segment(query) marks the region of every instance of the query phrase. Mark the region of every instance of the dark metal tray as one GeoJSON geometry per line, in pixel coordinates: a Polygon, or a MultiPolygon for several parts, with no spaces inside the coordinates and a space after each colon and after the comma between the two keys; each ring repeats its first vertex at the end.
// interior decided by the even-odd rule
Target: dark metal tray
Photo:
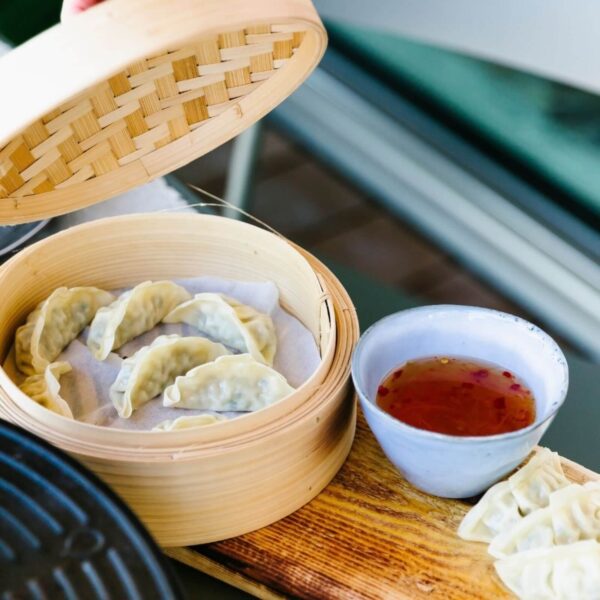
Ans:
{"type": "Polygon", "coordinates": [[[100,480],[65,454],[19,428],[0,421],[0,598],[8,600],[25,598],[44,599],[143,599],[147,598],[174,599],[182,597],[169,570],[169,565],[157,546],[132,513],[100,480]]]}

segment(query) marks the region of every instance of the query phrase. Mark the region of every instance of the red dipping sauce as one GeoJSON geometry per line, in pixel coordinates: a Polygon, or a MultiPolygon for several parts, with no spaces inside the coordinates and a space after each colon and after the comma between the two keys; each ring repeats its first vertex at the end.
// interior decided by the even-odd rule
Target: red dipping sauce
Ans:
{"type": "Polygon", "coordinates": [[[512,373],[499,366],[470,359],[443,357],[432,357],[407,362],[387,375],[379,386],[376,401],[383,410],[403,422],[420,429],[457,436],[480,436],[500,434],[518,430],[531,425],[535,419],[535,399],[525,383],[512,373]]]}

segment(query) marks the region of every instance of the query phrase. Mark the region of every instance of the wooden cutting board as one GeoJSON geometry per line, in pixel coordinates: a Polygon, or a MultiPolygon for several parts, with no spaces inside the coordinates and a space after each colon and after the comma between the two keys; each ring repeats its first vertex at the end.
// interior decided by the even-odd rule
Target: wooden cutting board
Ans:
{"type": "MultiPolygon", "coordinates": [[[[402,478],[383,454],[360,414],[356,437],[349,458],[330,485],[314,500],[290,516],[270,526],[243,536],[217,543],[189,548],[172,548],[165,551],[168,555],[208,574],[261,598],[269,599],[290,596],[305,598],[332,599],[345,598],[426,600],[503,599],[513,598],[495,575],[492,558],[487,553],[487,545],[464,541],[457,537],[456,530],[463,516],[471,506],[468,502],[436,498],[418,491],[402,478]]],[[[563,466],[568,477],[576,482],[597,479],[599,475],[563,458],[563,466]]]]}

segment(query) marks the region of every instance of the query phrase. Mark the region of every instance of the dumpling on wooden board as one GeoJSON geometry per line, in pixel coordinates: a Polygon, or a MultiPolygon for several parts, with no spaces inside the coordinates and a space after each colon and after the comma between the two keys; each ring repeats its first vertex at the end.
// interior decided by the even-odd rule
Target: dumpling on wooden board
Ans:
{"type": "Polygon", "coordinates": [[[271,317],[224,294],[212,293],[198,293],[190,300],[182,304],[169,313],[162,321],[166,323],[186,323],[196,328],[201,332],[222,343],[243,353],[248,353],[256,360],[272,366],[276,351],[277,341],[275,328],[271,317]]]}
{"type": "Polygon", "coordinates": [[[29,314],[26,324],[18,328],[15,337],[15,360],[17,368],[25,374],[42,373],[50,363],[54,361],[68,344],[75,339],[94,317],[99,309],[113,302],[114,296],[110,293],[94,287],[78,287],[70,288],[62,287],[57,289],[45,300],[39,304],[33,312],[29,314]]]}
{"type": "Polygon", "coordinates": [[[570,483],[564,474],[558,453],[552,452],[546,448],[540,448],[528,463],[517,471],[508,479],[512,492],[523,515],[527,515],[534,510],[548,506],[550,494],[556,490],[566,487],[570,483]]]}
{"type": "Polygon", "coordinates": [[[581,540],[592,539],[600,540],[600,482],[590,482],[582,486],[575,483],[550,494],[548,507],[534,511],[508,529],[501,532],[493,539],[489,549],[490,554],[498,558],[536,548],[543,548],[574,543],[581,540]]]}
{"type": "Polygon", "coordinates": [[[600,544],[594,540],[587,540],[571,544],[531,550],[512,555],[495,562],[495,567],[499,577],[508,588],[522,600],[600,600],[600,544]]]}
{"type": "Polygon", "coordinates": [[[60,395],[60,386],[59,379],[61,375],[71,371],[71,365],[67,362],[56,362],[48,365],[42,373],[35,374],[28,377],[20,384],[19,388],[34,401],[48,409],[63,416],[74,419],[71,409],[68,404],[60,395]]]}
{"type": "Polygon", "coordinates": [[[189,371],[185,376],[177,377],[174,384],[166,389],[163,398],[163,405],[167,407],[191,409],[205,409],[217,411],[255,411],[270,405],[291,394],[295,390],[287,382],[284,376],[247,354],[222,356],[213,362],[204,364],[189,371]]]}
{"type": "Polygon", "coordinates": [[[146,281],[120,295],[118,299],[109,305],[98,310],[91,324],[87,344],[94,357],[99,360],[104,360],[113,349],[117,349],[130,340],[153,328],[172,310],[178,305],[190,299],[192,295],[182,287],[170,281],[160,281],[156,282],[146,281]]]}
{"type": "Polygon", "coordinates": [[[489,542],[500,532],[515,525],[522,519],[519,508],[508,481],[502,481],[491,487],[478,502],[465,516],[459,527],[458,532],[459,537],[467,540],[483,542],[489,542]]]}
{"type": "Polygon", "coordinates": [[[559,455],[545,448],[539,448],[528,463],[505,481],[496,484],[489,489],[480,500],[465,516],[458,529],[458,534],[462,539],[484,542],[491,542],[495,536],[513,526],[531,511],[548,506],[550,494],[556,490],[566,487],[569,483],[563,472],[559,455]]]}
{"type": "Polygon", "coordinates": [[[201,337],[181,337],[177,335],[164,335],[156,338],[151,344],[140,349],[132,356],[124,360],[118,375],[109,392],[112,403],[121,417],[129,418],[134,410],[159,394],[179,376],[185,374],[191,369],[229,353],[224,346],[201,337]]]}

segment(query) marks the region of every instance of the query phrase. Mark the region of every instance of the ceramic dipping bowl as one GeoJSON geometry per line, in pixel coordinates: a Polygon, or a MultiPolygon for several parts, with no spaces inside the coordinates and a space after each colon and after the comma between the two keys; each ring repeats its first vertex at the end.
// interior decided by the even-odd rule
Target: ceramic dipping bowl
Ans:
{"type": "Polygon", "coordinates": [[[387,316],[370,327],[361,337],[354,353],[352,364],[352,376],[366,420],[386,455],[408,481],[420,489],[433,495],[451,498],[470,497],[480,493],[507,474],[526,458],[548,428],[565,399],[568,387],[568,367],[564,355],[552,338],[534,325],[518,317],[493,310],[468,306],[438,305],[407,310],[387,316]],[[536,419],[530,426],[504,434],[485,436],[453,436],[415,428],[391,416],[376,404],[376,395],[379,384],[389,372],[408,361],[433,356],[447,356],[467,358],[496,364],[514,373],[526,383],[533,394],[536,404],[536,419]]]}

